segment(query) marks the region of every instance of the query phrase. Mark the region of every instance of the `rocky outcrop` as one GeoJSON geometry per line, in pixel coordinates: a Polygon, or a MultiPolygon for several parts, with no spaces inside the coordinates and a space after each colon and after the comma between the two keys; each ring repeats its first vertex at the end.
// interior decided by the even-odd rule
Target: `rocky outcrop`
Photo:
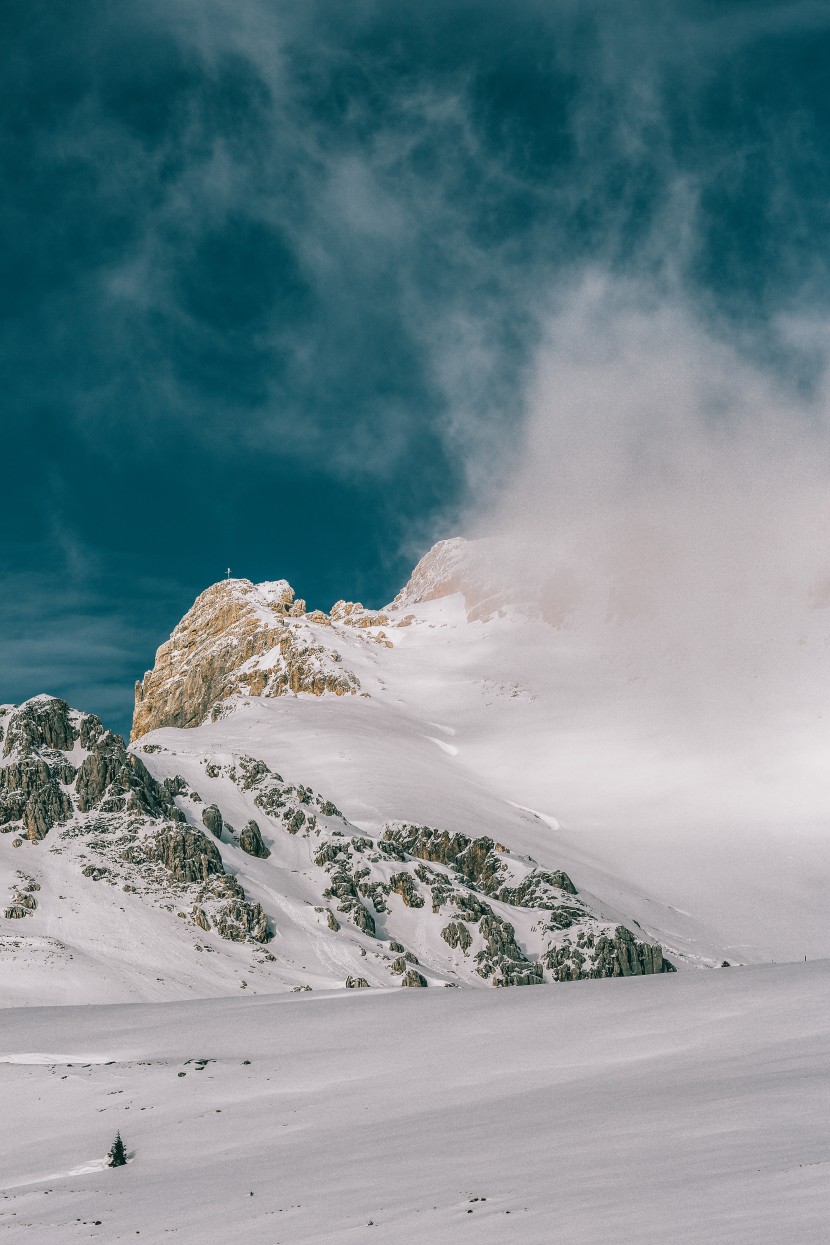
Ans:
{"type": "MultiPolygon", "coordinates": [[[[567,928],[586,914],[582,904],[568,902],[564,896],[576,896],[576,889],[567,874],[561,870],[547,871],[535,868],[514,885],[509,882],[507,866],[500,856],[506,849],[486,836],[472,839],[460,833],[452,834],[429,827],[402,823],[393,823],[384,828],[383,841],[389,848],[420,860],[446,865],[467,884],[487,895],[514,906],[548,910],[548,928],[567,928]]],[[[439,910],[449,893],[441,878],[433,875],[430,879],[434,910],[439,910]]]]}
{"type": "Polygon", "coordinates": [[[613,937],[598,941],[594,965],[596,969],[603,969],[602,975],[629,976],[658,974],[675,971],[674,966],[663,957],[662,948],[658,945],[642,943],[637,940],[631,931],[622,926],[617,926],[613,937]]]}
{"type": "Polygon", "coordinates": [[[567,938],[560,944],[549,949],[543,959],[544,966],[551,971],[554,980],[565,981],[593,978],[622,977],[676,972],[674,965],[664,956],[660,945],[638,941],[630,930],[618,925],[613,931],[597,933],[590,929],[580,929],[575,942],[567,938]]]}
{"type": "Polygon", "coordinates": [[[5,909],[3,914],[6,919],[20,919],[30,915],[30,909],[25,905],[15,902],[13,902],[10,906],[5,909]]]}
{"type": "Polygon", "coordinates": [[[472,839],[460,833],[452,834],[429,827],[402,823],[386,826],[383,837],[386,842],[393,843],[409,855],[424,860],[447,865],[467,881],[475,884],[487,893],[492,889],[494,881],[503,870],[503,864],[494,850],[494,841],[487,837],[472,839]]]}
{"type": "Polygon", "coordinates": [[[116,812],[128,809],[154,817],[167,815],[176,820],[180,817],[170,790],[155,781],[139,758],[127,752],[122,737],[105,730],[92,745],[92,749],[79,768],[75,782],[76,802],[80,811],[85,812],[97,807],[106,812],[116,812]]]}
{"type": "Polygon", "coordinates": [[[419,893],[412,875],[407,872],[401,872],[393,875],[390,879],[391,892],[400,896],[406,906],[412,908],[422,908],[425,902],[419,893]]]}
{"type": "Polygon", "coordinates": [[[215,928],[220,935],[229,940],[238,942],[249,941],[265,944],[271,937],[267,918],[260,904],[240,899],[234,899],[225,904],[217,913],[215,919],[215,928]]]}
{"type": "Polygon", "coordinates": [[[12,828],[12,824],[22,822],[27,837],[32,841],[43,839],[52,827],[65,821],[72,815],[72,803],[52,769],[45,761],[33,756],[24,756],[0,768],[0,826],[12,828]]]}
{"type": "Polygon", "coordinates": [[[359,602],[354,602],[339,600],[330,609],[330,622],[337,622],[347,626],[363,629],[382,627],[390,625],[390,616],[385,613],[368,610],[359,602]]]}
{"type": "Polygon", "coordinates": [[[39,696],[28,701],[13,712],[5,731],[4,755],[8,756],[15,752],[26,755],[43,748],[64,751],[71,750],[79,734],[72,720],[72,711],[66,702],[55,697],[39,696]]]}
{"type": "Polygon", "coordinates": [[[183,819],[170,791],[155,781],[139,758],[128,754],[122,737],[105,730],[95,716],[74,714],[63,701],[39,697],[12,712],[5,735],[4,753],[12,759],[0,767],[0,826],[22,825],[27,837],[33,842],[44,838],[53,827],[69,821],[75,812],[99,811],[103,813],[138,812],[152,818],[183,819]],[[77,768],[64,753],[74,750],[77,744],[88,752],[77,768]]]}
{"type": "Polygon", "coordinates": [[[242,850],[254,857],[265,859],[272,855],[264,843],[258,823],[251,819],[240,833],[239,844],[242,850]]]}
{"type": "Polygon", "coordinates": [[[212,804],[204,808],[202,815],[202,820],[207,829],[217,838],[221,838],[223,827],[223,818],[221,812],[216,804],[212,804]]]}
{"type": "Polygon", "coordinates": [[[215,844],[200,831],[189,827],[171,827],[158,833],[145,849],[147,859],[157,860],[163,864],[175,880],[190,883],[207,881],[212,875],[225,873],[221,856],[215,844]]]}
{"type": "Polygon", "coordinates": [[[466,925],[460,922],[452,922],[441,930],[441,935],[445,942],[452,948],[459,948],[462,952],[466,954],[472,944],[472,939],[469,930],[466,925]]]}
{"type": "Polygon", "coordinates": [[[204,591],[157,652],[154,666],[137,685],[132,735],[133,740],[160,726],[191,727],[222,711],[222,704],[235,695],[257,696],[351,694],[359,690],[359,682],[352,673],[340,667],[340,655],[317,641],[317,632],[300,618],[304,612],[304,602],[293,603],[293,591],[285,581],[256,585],[247,580],[225,580],[204,591]]]}
{"type": "Polygon", "coordinates": [[[410,969],[402,976],[400,984],[405,987],[427,987],[428,983],[425,977],[414,969],[410,969]]]}

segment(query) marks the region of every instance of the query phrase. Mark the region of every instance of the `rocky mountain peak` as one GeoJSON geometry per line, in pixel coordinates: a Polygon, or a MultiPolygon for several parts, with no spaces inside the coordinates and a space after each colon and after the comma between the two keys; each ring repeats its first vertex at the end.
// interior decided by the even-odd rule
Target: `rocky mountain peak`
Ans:
{"type": "Polygon", "coordinates": [[[407,607],[450,595],[461,590],[463,584],[466,558],[471,543],[462,538],[458,537],[437,541],[418,562],[407,583],[395,597],[392,606],[397,607],[407,607]]]}
{"type": "MultiPolygon", "coordinates": [[[[360,689],[356,676],[341,667],[339,654],[324,644],[316,615],[307,616],[305,600],[295,598],[294,589],[284,579],[257,584],[245,579],[229,579],[218,582],[202,592],[163,645],[157,651],[154,665],[135,686],[136,699],[132,735],[133,740],[160,726],[190,727],[222,714],[224,704],[234,695],[275,696],[290,694],[351,694],[360,689]]],[[[319,622],[328,622],[327,616],[319,615],[319,622]]]]}
{"type": "Polygon", "coordinates": [[[491,540],[472,540],[456,537],[437,542],[419,561],[407,583],[389,608],[407,608],[460,593],[463,598],[468,622],[487,621],[510,604],[516,604],[522,597],[522,593],[508,584],[500,552],[491,540]]]}

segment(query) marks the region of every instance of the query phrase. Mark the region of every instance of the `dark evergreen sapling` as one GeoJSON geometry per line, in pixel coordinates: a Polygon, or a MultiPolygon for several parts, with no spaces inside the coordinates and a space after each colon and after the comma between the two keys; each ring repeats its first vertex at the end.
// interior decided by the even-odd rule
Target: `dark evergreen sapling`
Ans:
{"type": "Polygon", "coordinates": [[[127,1160],[126,1149],[118,1131],[109,1152],[109,1167],[117,1167],[126,1164],[127,1160]]]}

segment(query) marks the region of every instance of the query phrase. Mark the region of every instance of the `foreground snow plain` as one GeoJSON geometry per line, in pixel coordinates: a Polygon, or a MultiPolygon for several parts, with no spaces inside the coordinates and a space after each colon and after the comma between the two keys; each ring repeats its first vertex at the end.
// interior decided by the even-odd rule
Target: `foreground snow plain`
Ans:
{"type": "Polygon", "coordinates": [[[824,1243],[830,1202],[830,961],[510,990],[354,991],[227,998],[161,1004],[9,1009],[3,1013],[0,1072],[3,1126],[0,1234],[5,1242],[140,1241],[293,1243],[446,1242],[618,1245],[824,1243]],[[116,1129],[121,1130],[132,1158],[123,1170],[102,1168],[116,1129]]]}

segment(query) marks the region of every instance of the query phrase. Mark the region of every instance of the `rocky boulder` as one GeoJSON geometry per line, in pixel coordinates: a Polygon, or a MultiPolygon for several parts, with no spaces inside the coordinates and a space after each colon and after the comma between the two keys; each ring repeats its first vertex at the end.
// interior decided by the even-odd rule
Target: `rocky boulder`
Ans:
{"type": "Polygon", "coordinates": [[[202,821],[206,828],[217,838],[221,838],[224,823],[221,812],[216,804],[211,804],[204,809],[202,815],[202,821]]]}
{"type": "Polygon", "coordinates": [[[263,859],[270,857],[270,851],[264,844],[258,824],[255,820],[250,820],[241,831],[239,842],[241,849],[251,856],[263,859]]]}

